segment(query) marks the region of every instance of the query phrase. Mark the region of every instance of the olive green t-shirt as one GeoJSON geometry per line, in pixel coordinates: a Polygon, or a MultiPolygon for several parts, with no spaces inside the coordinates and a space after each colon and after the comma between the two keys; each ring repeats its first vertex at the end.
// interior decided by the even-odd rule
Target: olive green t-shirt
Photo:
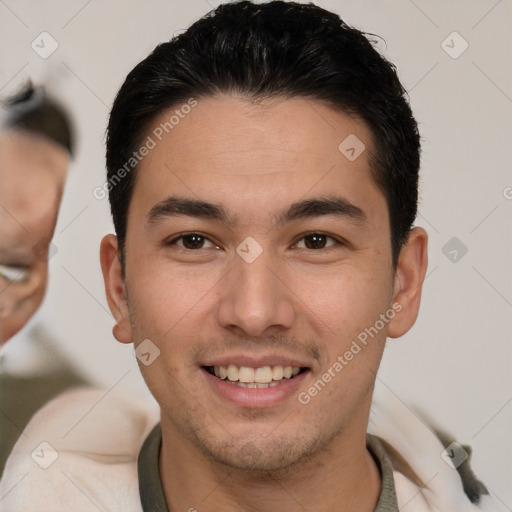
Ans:
{"type": "MultiPolygon", "coordinates": [[[[139,489],[143,512],[168,512],[159,471],[159,455],[161,443],[161,427],[159,423],[151,432],[143,444],[138,460],[139,489]]],[[[374,458],[380,471],[382,484],[381,490],[375,512],[399,512],[394,483],[391,463],[379,438],[367,433],[367,447],[374,458]]]]}

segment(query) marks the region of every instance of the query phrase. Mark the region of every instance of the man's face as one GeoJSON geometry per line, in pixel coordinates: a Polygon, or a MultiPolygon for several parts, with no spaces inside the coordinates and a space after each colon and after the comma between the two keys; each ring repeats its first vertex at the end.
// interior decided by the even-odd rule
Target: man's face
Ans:
{"type": "Polygon", "coordinates": [[[369,158],[373,147],[369,131],[363,123],[310,99],[283,99],[256,105],[231,96],[202,100],[158,142],[158,127],[172,116],[175,108],[163,113],[148,133],[157,143],[139,165],[127,223],[125,283],[119,279],[119,268],[108,277],[106,239],[101,250],[108,294],[118,325],[114,331],[121,342],[135,341],[145,381],[161,407],[164,437],[180,438],[193,449],[234,468],[281,469],[320,452],[345,429],[365,432],[373,385],[387,335],[396,319],[378,323],[379,330],[357,351],[352,342],[367,328],[373,327],[391,309],[400,289],[392,265],[389,219],[386,199],[371,177],[369,158]],[[209,203],[225,211],[225,219],[210,207],[172,202],[170,198],[209,203]],[[360,141],[367,147],[356,159],[360,144],[352,151],[339,144],[350,136],[349,142],[360,141]],[[234,380],[262,380],[261,386],[228,382],[234,380]],[[281,375],[290,371],[291,366],[294,378],[281,380],[281,375]],[[314,392],[309,389],[321,378],[324,383],[314,392]],[[229,367],[228,380],[220,367],[229,367]]]}
{"type": "Polygon", "coordinates": [[[69,164],[69,156],[64,149],[48,140],[22,132],[9,131],[0,136],[0,343],[4,343],[21,329],[35,312],[41,303],[45,293],[48,269],[46,254],[54,231],[63,188],[69,164]]]}

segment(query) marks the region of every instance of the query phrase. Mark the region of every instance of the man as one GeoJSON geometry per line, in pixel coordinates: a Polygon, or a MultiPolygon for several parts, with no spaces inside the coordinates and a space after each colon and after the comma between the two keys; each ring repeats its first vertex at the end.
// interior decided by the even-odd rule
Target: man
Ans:
{"type": "Polygon", "coordinates": [[[29,331],[20,332],[40,307],[47,287],[49,251],[73,149],[73,131],[70,117],[58,103],[47,96],[42,87],[36,88],[29,83],[20,93],[1,104],[2,123],[0,134],[0,344],[2,348],[0,363],[0,427],[2,435],[0,446],[0,476],[10,451],[32,415],[51,398],[72,385],[85,382],[58,353],[41,326],[36,323],[29,331]]]}
{"type": "Polygon", "coordinates": [[[0,344],[4,343],[21,329],[40,306],[45,293],[48,274],[48,260],[47,255],[54,230],[72,152],[72,139],[70,121],[63,109],[54,102],[45,97],[42,89],[37,90],[30,85],[3,106],[4,118],[0,140],[0,344]]]}
{"type": "Polygon", "coordinates": [[[161,45],[130,72],[113,105],[108,128],[106,181],[117,236],[107,235],[101,243],[101,261],[108,302],[115,319],[114,336],[122,343],[134,343],[142,374],[160,409],[160,421],[155,425],[150,412],[104,396],[78,392],[49,405],[31,426],[32,439],[48,441],[38,456],[56,461],[43,475],[29,474],[28,443],[19,446],[10,461],[11,476],[0,487],[4,493],[28,475],[10,494],[11,510],[23,510],[40,492],[51,505],[64,498],[78,510],[210,511],[327,510],[373,511],[422,510],[498,510],[484,486],[473,476],[466,461],[457,472],[442,459],[443,444],[418,417],[393,417],[391,410],[374,403],[373,434],[368,433],[373,387],[387,337],[402,337],[416,321],[427,263],[427,233],[412,226],[416,214],[420,135],[393,66],[378,54],[362,33],[347,26],[334,14],[314,6],[278,1],[264,4],[245,2],[223,5],[171,41],[161,45]],[[68,427],[54,419],[67,412],[68,427]],[[87,414],[80,425],[80,410],[87,414]]]}

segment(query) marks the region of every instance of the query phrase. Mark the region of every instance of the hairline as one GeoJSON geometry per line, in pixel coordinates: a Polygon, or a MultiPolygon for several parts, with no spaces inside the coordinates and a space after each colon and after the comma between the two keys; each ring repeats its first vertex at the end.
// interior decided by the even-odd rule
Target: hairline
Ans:
{"type": "MultiPolygon", "coordinates": [[[[370,138],[370,144],[365,147],[368,154],[368,163],[372,180],[385,199],[388,216],[388,222],[391,245],[392,266],[395,270],[398,261],[399,253],[395,254],[395,244],[393,238],[393,229],[391,215],[390,200],[384,184],[379,180],[379,169],[382,164],[375,131],[368,121],[364,119],[362,115],[356,113],[354,108],[345,108],[338,104],[314,94],[294,94],[283,92],[256,94],[244,91],[237,87],[227,90],[214,87],[214,90],[197,94],[184,94],[179,96],[171,102],[162,106],[149,115],[142,123],[137,136],[134,140],[134,146],[139,147],[150,132],[155,121],[167,111],[175,108],[191,97],[198,101],[222,98],[232,98],[241,99],[254,104],[261,103],[266,100],[276,100],[280,98],[284,100],[301,99],[309,99],[323,104],[337,114],[341,114],[361,122],[368,131],[370,138]]],[[[118,250],[123,276],[125,275],[126,239],[128,228],[128,220],[130,208],[139,172],[140,161],[133,169],[128,194],[124,234],[119,243],[118,250]]]]}

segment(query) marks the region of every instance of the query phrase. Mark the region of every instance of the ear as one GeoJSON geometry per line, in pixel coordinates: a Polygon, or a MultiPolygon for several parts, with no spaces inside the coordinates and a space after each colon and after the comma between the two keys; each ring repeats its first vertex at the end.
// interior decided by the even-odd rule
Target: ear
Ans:
{"type": "Polygon", "coordinates": [[[121,265],[119,257],[117,237],[111,234],[105,236],[102,240],[100,248],[100,260],[104,281],[107,300],[110,309],[116,323],[113,328],[113,335],[120,343],[131,343],[133,338],[129,313],[126,295],[126,289],[121,269],[121,265]]]}
{"type": "Polygon", "coordinates": [[[416,227],[410,231],[407,242],[401,250],[394,278],[393,307],[397,313],[389,324],[388,337],[395,338],[402,336],[414,325],[418,315],[421,297],[422,288],[428,264],[428,236],[424,228],[416,227]]]}

